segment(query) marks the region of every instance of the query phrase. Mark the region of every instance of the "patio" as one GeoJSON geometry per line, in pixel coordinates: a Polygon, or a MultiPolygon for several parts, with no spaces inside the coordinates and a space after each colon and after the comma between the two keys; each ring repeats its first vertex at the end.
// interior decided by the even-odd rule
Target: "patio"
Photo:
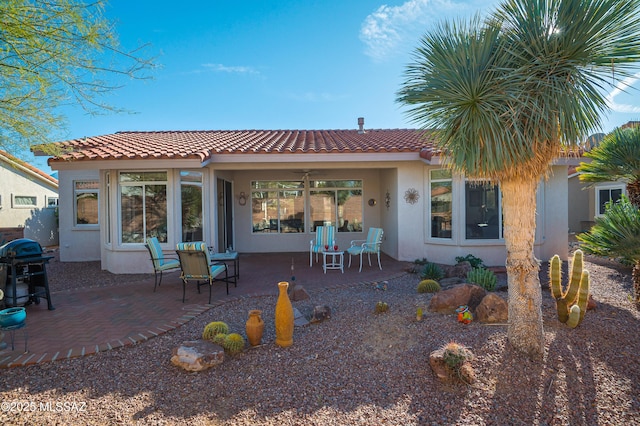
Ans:
{"type": "MultiPolygon", "coordinates": [[[[28,365],[88,355],[138,343],[177,328],[210,308],[240,298],[278,294],[278,281],[287,281],[293,284],[291,266],[293,261],[295,282],[302,285],[309,294],[320,289],[340,287],[365,282],[376,282],[393,278],[404,274],[408,263],[397,261],[382,253],[381,258],[383,270],[379,270],[374,259],[370,268],[365,260],[362,271],[358,273],[359,261],[355,257],[350,269],[346,255],[344,273],[337,270],[330,270],[325,274],[322,268],[322,257],[309,268],[309,252],[258,254],[240,254],[240,277],[236,288],[230,284],[230,294],[226,295],[224,283],[216,283],[213,288],[211,305],[207,305],[208,291],[204,286],[198,295],[195,284],[187,285],[186,302],[182,304],[182,284],[178,271],[165,274],[160,287],[153,293],[154,279],[152,272],[143,279],[110,286],[102,286],[99,275],[91,286],[61,291],[52,290],[52,302],[56,309],[49,312],[46,303],[27,306],[27,326],[15,333],[15,350],[11,350],[10,339],[8,335],[3,339],[9,346],[0,352],[0,368],[28,365]],[[24,330],[28,337],[28,352],[24,353],[24,330]]],[[[77,263],[76,273],[65,273],[65,279],[71,280],[84,274],[83,263],[77,263]]],[[[65,270],[69,271],[69,264],[65,264],[65,270]]]]}

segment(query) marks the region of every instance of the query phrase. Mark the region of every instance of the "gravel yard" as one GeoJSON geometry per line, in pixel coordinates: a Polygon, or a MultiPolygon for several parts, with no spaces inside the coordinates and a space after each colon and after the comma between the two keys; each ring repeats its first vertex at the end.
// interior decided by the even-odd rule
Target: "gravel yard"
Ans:
{"type": "MultiPolygon", "coordinates": [[[[615,425],[640,425],[640,315],[631,302],[631,269],[606,261],[586,257],[585,267],[591,271],[592,294],[599,307],[587,313],[582,324],[573,330],[558,322],[546,279],[546,271],[542,271],[544,328],[546,335],[546,350],[543,362],[532,362],[512,350],[506,341],[506,325],[459,324],[454,316],[426,312],[422,322],[415,321],[416,308],[427,306],[431,295],[416,293],[417,276],[409,275],[390,281],[385,292],[368,284],[311,293],[311,299],[294,303],[294,307],[308,315],[317,304],[331,306],[332,319],[295,330],[293,346],[285,349],[276,346],[273,319],[276,297],[246,298],[215,307],[180,328],[137,345],[101,353],[92,356],[0,371],[0,425],[112,424],[195,425],[615,425]],[[170,364],[171,350],[185,341],[199,338],[206,323],[219,319],[243,335],[247,312],[252,309],[262,309],[265,322],[264,344],[228,358],[221,365],[203,372],[189,373],[170,364]],[[428,364],[429,353],[450,341],[460,342],[473,350],[476,381],[473,385],[439,383],[428,364]],[[390,308],[386,314],[373,313],[377,301],[386,301],[390,308]]],[[[89,267],[81,276],[106,273],[89,267]]],[[[76,266],[58,264],[67,275],[76,266]]],[[[91,280],[86,280],[76,285],[91,285],[91,280]]]]}

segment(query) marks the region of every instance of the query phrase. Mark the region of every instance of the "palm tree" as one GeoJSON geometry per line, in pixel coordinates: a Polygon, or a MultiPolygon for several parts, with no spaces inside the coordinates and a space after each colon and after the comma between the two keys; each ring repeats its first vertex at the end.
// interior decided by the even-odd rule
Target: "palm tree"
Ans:
{"type": "Polygon", "coordinates": [[[589,163],[582,162],[577,169],[580,174],[580,181],[596,183],[597,182],[622,181],[626,183],[630,202],[637,207],[640,207],[640,125],[628,128],[618,128],[604,138],[600,144],[583,155],[593,160],[589,163]]]}
{"type": "Polygon", "coordinates": [[[623,196],[617,203],[608,203],[604,216],[596,217],[595,224],[588,232],[580,234],[577,237],[584,252],[610,258],[618,258],[623,261],[634,265],[632,275],[634,287],[634,299],[636,306],[640,307],[640,209],[631,203],[627,197],[623,196]]]}
{"type": "Polygon", "coordinates": [[[568,146],[574,145],[600,125],[600,116],[606,109],[606,100],[601,90],[629,75],[632,64],[640,60],[640,0],[505,0],[486,21],[476,17],[466,22],[443,23],[424,36],[405,72],[406,77],[398,94],[397,101],[410,107],[407,115],[423,128],[439,128],[438,145],[445,155],[452,169],[469,177],[498,181],[501,188],[507,261],[509,309],[508,339],[512,346],[534,358],[541,358],[544,350],[539,272],[539,264],[534,255],[536,188],[538,183],[550,170],[550,164],[568,146]]]}

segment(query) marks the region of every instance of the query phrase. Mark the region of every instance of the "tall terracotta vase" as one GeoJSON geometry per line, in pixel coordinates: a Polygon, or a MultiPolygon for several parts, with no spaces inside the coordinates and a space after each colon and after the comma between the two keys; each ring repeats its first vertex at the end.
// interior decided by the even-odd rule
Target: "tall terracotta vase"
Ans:
{"type": "Polygon", "coordinates": [[[249,313],[249,317],[246,323],[246,332],[249,343],[253,346],[257,346],[261,343],[264,327],[264,323],[261,317],[262,311],[258,310],[250,310],[249,313]]]}
{"type": "Polygon", "coordinates": [[[276,304],[275,315],[276,340],[275,342],[278,346],[285,347],[291,346],[293,342],[294,318],[293,308],[287,292],[289,284],[288,282],[278,282],[279,292],[279,296],[276,304]]]}

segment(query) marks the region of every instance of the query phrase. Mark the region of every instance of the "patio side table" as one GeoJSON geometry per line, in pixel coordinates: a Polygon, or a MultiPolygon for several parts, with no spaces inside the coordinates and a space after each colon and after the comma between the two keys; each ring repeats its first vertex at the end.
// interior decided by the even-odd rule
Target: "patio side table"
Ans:
{"type": "Polygon", "coordinates": [[[212,261],[223,262],[233,262],[233,275],[229,275],[228,279],[233,281],[235,287],[237,287],[237,281],[240,277],[239,270],[239,256],[238,252],[224,252],[220,253],[216,252],[210,252],[210,258],[212,261]]]}
{"type": "MultiPolygon", "coordinates": [[[[5,332],[9,332],[11,342],[11,346],[12,352],[15,348],[14,344],[15,342],[15,332],[20,329],[23,329],[24,336],[25,348],[24,352],[26,353],[27,351],[28,336],[26,328],[26,320],[18,324],[10,326],[2,327],[0,325],[0,331],[5,332]]],[[[5,342],[0,342],[1,344],[5,342]]]]}
{"type": "Polygon", "coordinates": [[[344,263],[344,252],[342,251],[322,250],[323,258],[323,268],[325,275],[328,269],[339,269],[343,273],[345,272],[343,267],[344,263]]]}

